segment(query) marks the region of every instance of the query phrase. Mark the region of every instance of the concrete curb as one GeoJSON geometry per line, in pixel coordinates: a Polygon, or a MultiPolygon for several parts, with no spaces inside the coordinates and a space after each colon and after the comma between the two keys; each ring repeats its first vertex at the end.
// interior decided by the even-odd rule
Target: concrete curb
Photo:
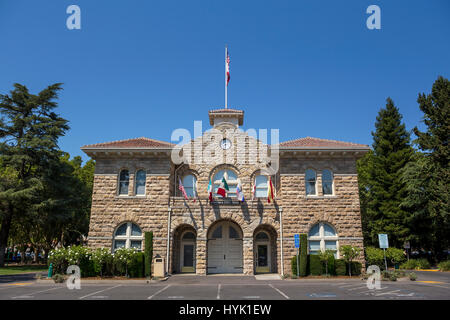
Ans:
{"type": "MultiPolygon", "coordinates": [[[[138,279],[121,280],[105,279],[101,280],[81,279],[81,283],[88,284],[147,284],[156,283],[160,282],[165,281],[169,278],[167,277],[156,280],[138,279]]],[[[36,283],[45,284],[55,284],[54,280],[50,279],[38,279],[37,278],[36,283]]]]}

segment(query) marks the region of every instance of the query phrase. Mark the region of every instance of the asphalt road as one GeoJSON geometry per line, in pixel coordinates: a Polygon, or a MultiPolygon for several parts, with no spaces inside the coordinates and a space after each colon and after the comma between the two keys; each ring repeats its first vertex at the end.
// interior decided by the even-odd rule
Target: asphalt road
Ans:
{"type": "Polygon", "coordinates": [[[450,300],[450,273],[418,272],[419,276],[418,281],[403,280],[394,282],[388,281],[381,281],[381,289],[368,289],[365,281],[358,279],[337,279],[325,280],[321,279],[293,280],[258,280],[253,276],[172,276],[166,281],[147,284],[143,283],[116,283],[112,282],[90,283],[81,283],[81,289],[75,289],[69,290],[65,284],[40,283],[16,276],[16,280],[7,282],[0,282],[0,300],[131,300],[274,300],[422,300],[428,300],[433,299],[450,300]]]}

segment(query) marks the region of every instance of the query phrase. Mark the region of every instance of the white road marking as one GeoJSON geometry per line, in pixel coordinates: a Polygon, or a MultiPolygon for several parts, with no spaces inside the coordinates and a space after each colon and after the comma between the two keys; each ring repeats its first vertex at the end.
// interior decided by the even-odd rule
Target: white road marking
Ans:
{"type": "Polygon", "coordinates": [[[287,299],[290,299],[289,296],[288,296],[280,290],[277,288],[276,288],[271,284],[268,285],[279,293],[284,297],[287,299]]]}
{"type": "Polygon", "coordinates": [[[220,299],[220,296],[221,284],[219,284],[218,287],[217,295],[216,299],[220,299]]]}
{"type": "Polygon", "coordinates": [[[90,298],[95,299],[104,299],[109,297],[107,296],[93,296],[90,298]]]}
{"type": "Polygon", "coordinates": [[[87,297],[92,296],[99,293],[109,290],[122,286],[120,285],[116,285],[118,286],[111,287],[101,290],[97,291],[81,297],[78,299],[83,299],[87,297]]]}
{"type": "Polygon", "coordinates": [[[184,296],[168,296],[168,299],[184,299],[184,296]]]}
{"type": "Polygon", "coordinates": [[[35,297],[33,296],[27,295],[24,295],[20,296],[12,297],[12,299],[31,299],[35,297]]]}
{"type": "Polygon", "coordinates": [[[33,297],[36,294],[49,291],[64,288],[62,287],[55,287],[48,289],[30,293],[26,295],[12,297],[13,299],[27,296],[33,297]]]}
{"type": "Polygon", "coordinates": [[[260,296],[243,296],[245,297],[241,297],[244,299],[260,299],[260,296]]]}
{"type": "Polygon", "coordinates": [[[375,294],[375,296],[379,296],[387,294],[396,293],[394,292],[398,292],[401,290],[394,290],[392,291],[385,292],[383,293],[375,294]]]}
{"type": "Polygon", "coordinates": [[[357,284],[351,284],[343,286],[339,286],[339,288],[341,288],[352,287],[362,285],[359,283],[357,284]]]}
{"type": "Polygon", "coordinates": [[[374,293],[378,292],[385,289],[390,288],[386,286],[387,287],[383,287],[379,289],[370,289],[366,291],[362,292],[359,293],[362,294],[363,294],[371,292],[374,293]]]}
{"type": "Polygon", "coordinates": [[[165,287],[161,289],[152,295],[147,298],[148,299],[150,300],[151,299],[158,294],[162,292],[171,286],[170,284],[165,287]]]}
{"type": "Polygon", "coordinates": [[[351,291],[361,289],[367,289],[367,286],[365,285],[361,287],[359,287],[347,289],[349,291],[351,291]]]}

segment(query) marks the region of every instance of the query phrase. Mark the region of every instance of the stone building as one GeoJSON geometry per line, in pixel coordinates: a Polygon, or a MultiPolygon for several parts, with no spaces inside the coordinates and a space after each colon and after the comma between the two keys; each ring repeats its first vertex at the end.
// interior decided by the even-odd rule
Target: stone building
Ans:
{"type": "Polygon", "coordinates": [[[242,131],[244,111],[232,109],[216,109],[208,112],[212,128],[195,138],[178,145],[146,138],[140,138],[88,145],[81,148],[87,155],[96,160],[96,164],[88,245],[93,248],[100,247],[115,249],[121,247],[144,248],[143,233],[152,230],[154,238],[154,253],[164,257],[168,273],[190,272],[200,274],[223,273],[271,273],[290,274],[290,260],[295,255],[294,234],[308,233],[308,251],[313,253],[326,248],[334,250],[336,257],[340,258],[339,247],[348,244],[363,248],[363,243],[356,166],[356,160],[370,149],[366,145],[307,137],[279,143],[267,144],[250,130],[242,131]],[[229,188],[225,199],[216,193],[224,176],[229,188]],[[277,194],[269,203],[266,190],[271,182],[277,194]],[[245,201],[238,201],[236,187],[241,186],[245,201]],[[208,186],[211,181],[213,188],[213,200],[209,200],[208,186]],[[180,181],[188,197],[187,201],[180,190],[180,181]]]}

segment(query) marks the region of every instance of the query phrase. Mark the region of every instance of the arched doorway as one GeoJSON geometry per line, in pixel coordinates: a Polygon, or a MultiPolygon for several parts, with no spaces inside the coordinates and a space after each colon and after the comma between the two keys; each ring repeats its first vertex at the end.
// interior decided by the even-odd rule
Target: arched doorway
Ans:
{"type": "Polygon", "coordinates": [[[235,223],[231,221],[220,221],[211,226],[208,231],[208,266],[208,273],[243,273],[243,236],[241,228],[235,223]]]}
{"type": "Polygon", "coordinates": [[[275,230],[272,226],[268,225],[260,225],[254,232],[253,242],[254,248],[254,268],[256,274],[276,272],[277,268],[277,234],[275,230]]]}
{"type": "Polygon", "coordinates": [[[196,238],[195,234],[191,231],[185,231],[182,235],[181,239],[180,252],[180,268],[182,273],[195,273],[195,244],[196,238]]]}
{"type": "Polygon", "coordinates": [[[177,227],[174,231],[173,236],[173,240],[171,270],[172,273],[196,273],[196,241],[197,237],[195,228],[193,226],[186,224],[182,224],[177,227]]]}

